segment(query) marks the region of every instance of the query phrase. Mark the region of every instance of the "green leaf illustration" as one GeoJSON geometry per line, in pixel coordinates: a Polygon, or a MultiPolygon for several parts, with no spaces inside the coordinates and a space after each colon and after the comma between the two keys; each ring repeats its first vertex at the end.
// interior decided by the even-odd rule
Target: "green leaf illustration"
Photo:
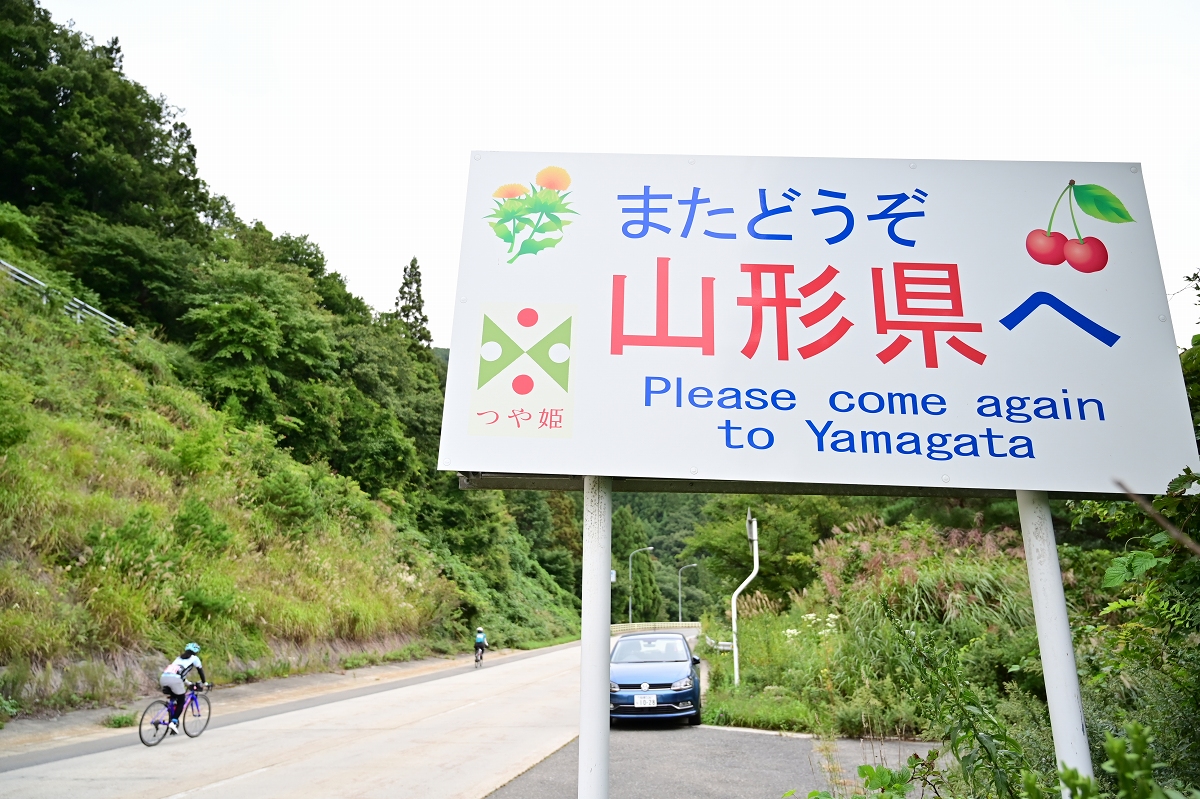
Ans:
{"type": "Polygon", "coordinates": [[[559,192],[551,189],[542,189],[528,199],[528,209],[530,213],[544,213],[549,214],[578,213],[569,209],[569,205],[565,202],[559,192]]]}
{"type": "Polygon", "coordinates": [[[527,254],[535,254],[545,249],[551,248],[557,245],[563,239],[559,238],[549,238],[538,240],[532,238],[528,238],[523,241],[516,255],[507,262],[511,264],[522,255],[527,254]]]}
{"type": "Polygon", "coordinates": [[[553,216],[548,214],[547,219],[544,223],[538,226],[535,232],[540,233],[556,232],[560,231],[567,225],[571,224],[571,220],[561,220],[553,216]]]}
{"type": "Polygon", "coordinates": [[[489,223],[497,236],[507,243],[511,244],[514,240],[514,234],[512,229],[505,224],[500,222],[489,223]]]}
{"type": "Polygon", "coordinates": [[[1091,216],[1112,223],[1123,223],[1135,221],[1123,204],[1113,193],[1101,186],[1094,184],[1073,185],[1073,192],[1075,200],[1081,210],[1091,216]]]}
{"type": "Polygon", "coordinates": [[[518,219],[528,223],[528,216],[530,209],[526,200],[518,199],[508,199],[498,205],[495,211],[484,218],[493,218],[498,220],[503,223],[518,219]]]}
{"type": "Polygon", "coordinates": [[[569,367],[570,361],[569,357],[561,363],[554,362],[549,355],[551,347],[557,344],[563,344],[569,348],[571,341],[571,318],[568,318],[527,351],[530,358],[557,382],[564,391],[568,390],[569,367]]]}

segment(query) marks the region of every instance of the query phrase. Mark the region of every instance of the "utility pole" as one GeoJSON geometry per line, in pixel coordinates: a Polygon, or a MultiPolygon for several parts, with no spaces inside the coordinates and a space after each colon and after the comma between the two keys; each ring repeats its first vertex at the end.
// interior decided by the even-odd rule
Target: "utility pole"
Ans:
{"type": "Polygon", "coordinates": [[[734,668],[734,680],[735,686],[740,685],[739,658],[737,627],[737,599],[742,592],[756,576],[759,570],[759,551],[758,542],[757,519],[753,518],[748,508],[746,522],[747,536],[752,546],[753,556],[753,568],[751,573],[733,594],[731,602],[731,611],[733,631],[732,641],[734,668]]]}
{"type": "Polygon", "coordinates": [[[632,568],[632,559],[634,554],[645,551],[653,551],[654,546],[649,546],[643,548],[637,549],[629,554],[629,589],[628,612],[628,621],[632,624],[632,597],[633,591],[632,568]]]}
{"type": "Polygon", "coordinates": [[[678,581],[679,591],[678,595],[679,599],[678,610],[678,621],[682,623],[682,571],[689,568],[698,567],[698,563],[692,563],[684,566],[678,570],[678,581]]]}

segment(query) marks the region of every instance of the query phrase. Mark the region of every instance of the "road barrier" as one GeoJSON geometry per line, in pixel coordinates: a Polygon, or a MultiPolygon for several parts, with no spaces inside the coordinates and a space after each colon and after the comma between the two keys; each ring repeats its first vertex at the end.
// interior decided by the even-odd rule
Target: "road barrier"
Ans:
{"type": "Polygon", "coordinates": [[[633,632],[642,632],[691,628],[696,628],[700,626],[700,622],[649,622],[612,624],[610,627],[612,636],[633,632]]]}
{"type": "MultiPolygon", "coordinates": [[[[94,320],[105,326],[111,335],[116,336],[133,329],[78,298],[72,297],[63,303],[63,312],[80,324],[87,320],[94,320]]],[[[58,297],[65,296],[42,281],[0,259],[0,271],[19,284],[34,291],[38,292],[44,305],[48,303],[51,295],[58,297]]]]}

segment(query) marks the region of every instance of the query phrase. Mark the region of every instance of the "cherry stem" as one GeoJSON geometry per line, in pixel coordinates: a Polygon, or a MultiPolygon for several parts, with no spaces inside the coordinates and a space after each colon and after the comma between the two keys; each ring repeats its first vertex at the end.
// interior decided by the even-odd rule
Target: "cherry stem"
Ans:
{"type": "Polygon", "coordinates": [[[1071,191],[1068,200],[1071,217],[1074,228],[1079,241],[1082,245],[1083,241],[1083,237],[1078,227],[1074,212],[1073,201],[1073,195],[1074,181],[1071,181],[1068,187],[1071,191]]]}
{"type": "Polygon", "coordinates": [[[1045,234],[1048,238],[1052,232],[1053,222],[1057,209],[1062,198],[1070,190],[1073,180],[1062,192],[1054,205],[1045,234]]]}

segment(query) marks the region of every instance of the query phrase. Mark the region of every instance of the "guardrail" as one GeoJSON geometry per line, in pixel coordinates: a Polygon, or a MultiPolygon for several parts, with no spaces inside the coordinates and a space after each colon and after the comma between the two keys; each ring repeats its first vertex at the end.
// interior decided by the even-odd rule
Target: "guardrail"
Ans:
{"type": "MultiPolygon", "coordinates": [[[[72,297],[63,304],[63,313],[82,324],[86,320],[94,320],[105,326],[111,335],[116,336],[132,328],[77,298],[72,297]]],[[[39,293],[43,304],[47,304],[52,294],[58,297],[65,296],[42,281],[12,265],[0,259],[0,271],[19,284],[39,293]]]]}
{"type": "Polygon", "coordinates": [[[732,651],[733,646],[732,642],[717,641],[708,636],[705,636],[707,645],[711,648],[721,651],[732,651]]]}
{"type": "Polygon", "coordinates": [[[700,622],[656,622],[622,623],[610,625],[611,635],[615,636],[623,633],[693,628],[700,628],[700,622]]]}

